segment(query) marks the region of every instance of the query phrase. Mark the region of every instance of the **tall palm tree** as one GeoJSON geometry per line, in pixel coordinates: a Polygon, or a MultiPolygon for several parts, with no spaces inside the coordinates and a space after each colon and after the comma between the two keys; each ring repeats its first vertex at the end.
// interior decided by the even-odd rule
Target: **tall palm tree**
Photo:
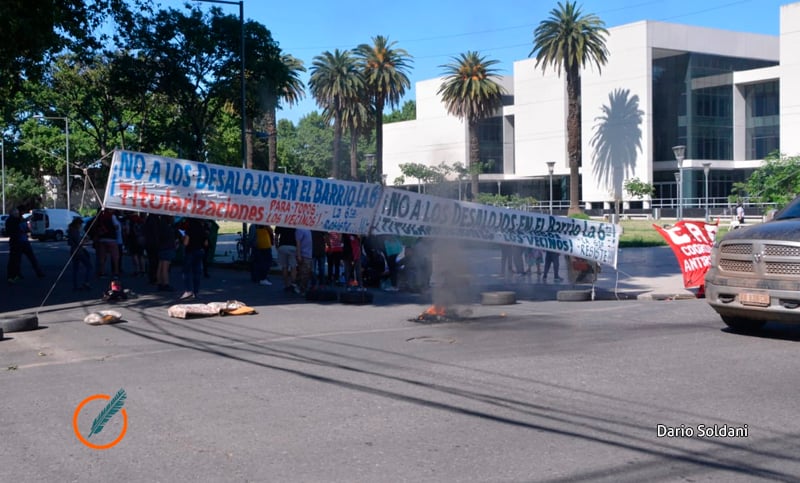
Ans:
{"type": "Polygon", "coordinates": [[[506,90],[492,78],[497,76],[497,70],[492,67],[500,61],[494,60],[488,60],[474,51],[469,51],[453,58],[451,63],[439,67],[445,68],[445,77],[437,93],[442,96],[442,100],[449,114],[457,116],[468,124],[469,148],[469,170],[471,174],[471,186],[473,198],[477,196],[479,187],[480,157],[480,150],[477,126],[479,120],[492,116],[502,107],[502,96],[506,90]]]}
{"type": "Polygon", "coordinates": [[[580,70],[588,64],[595,64],[599,70],[607,62],[608,52],[604,41],[608,33],[604,26],[604,22],[594,14],[583,14],[575,2],[567,1],[563,4],[558,2],[558,7],[552,10],[548,19],[542,21],[534,32],[533,49],[529,56],[536,56],[536,67],[542,66],[543,73],[549,65],[560,75],[564,71],[566,75],[568,106],[567,113],[567,147],[570,171],[570,201],[569,214],[580,213],[579,170],[581,162],[581,81],[580,70]]]}
{"type": "Polygon", "coordinates": [[[356,62],[350,50],[342,51],[335,49],[333,53],[326,51],[313,59],[309,84],[311,92],[316,101],[317,105],[321,107],[328,118],[333,120],[334,133],[333,146],[333,155],[331,175],[334,179],[339,177],[340,152],[343,127],[343,114],[348,105],[358,98],[358,94],[363,87],[364,83],[356,62]]]}
{"type": "Polygon", "coordinates": [[[388,103],[392,107],[396,107],[411,84],[407,74],[412,57],[403,49],[395,48],[396,42],[390,42],[388,37],[378,35],[372,39],[372,44],[361,44],[355,48],[354,54],[359,61],[366,85],[368,95],[375,110],[376,148],[376,163],[377,173],[383,173],[382,151],[383,147],[383,136],[382,131],[384,106],[388,103]]]}
{"type": "Polygon", "coordinates": [[[276,110],[282,107],[281,101],[285,101],[286,105],[296,105],[305,95],[304,86],[299,77],[300,72],[306,72],[303,61],[285,53],[281,58],[281,62],[285,68],[281,70],[282,76],[274,81],[274,89],[267,92],[270,100],[266,102],[265,119],[268,147],[268,165],[270,171],[275,171],[277,164],[277,119],[276,110]]]}
{"type": "Polygon", "coordinates": [[[343,113],[343,124],[350,134],[350,177],[353,181],[358,179],[358,139],[372,127],[373,116],[368,107],[369,103],[364,96],[366,93],[362,88],[360,100],[356,99],[349,103],[343,113]]]}

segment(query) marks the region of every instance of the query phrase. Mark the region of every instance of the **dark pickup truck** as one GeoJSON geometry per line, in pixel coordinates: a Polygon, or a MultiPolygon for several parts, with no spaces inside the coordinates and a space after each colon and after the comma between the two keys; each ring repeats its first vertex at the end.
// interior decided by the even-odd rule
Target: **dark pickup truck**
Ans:
{"type": "Polygon", "coordinates": [[[705,277],[705,291],[707,301],[729,327],[738,331],[756,331],[769,321],[800,324],[800,197],[797,197],[771,220],[762,224],[732,230],[716,243],[711,254],[711,266],[705,277]]]}

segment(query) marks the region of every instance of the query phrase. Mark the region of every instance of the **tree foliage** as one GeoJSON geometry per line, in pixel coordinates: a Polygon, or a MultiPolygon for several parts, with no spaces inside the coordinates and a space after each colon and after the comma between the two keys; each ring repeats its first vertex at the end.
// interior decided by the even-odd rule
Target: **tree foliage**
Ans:
{"type": "Polygon", "coordinates": [[[743,183],[734,183],[731,195],[732,201],[737,201],[746,193],[751,203],[773,203],[779,208],[783,207],[800,194],[800,156],[787,156],[777,153],[773,153],[766,158],[764,165],[754,171],[750,177],[743,183]]]}
{"type": "Polygon", "coordinates": [[[639,199],[653,195],[655,191],[655,187],[651,184],[642,181],[635,177],[624,180],[623,189],[630,195],[639,199]]]}
{"type": "Polygon", "coordinates": [[[541,67],[543,72],[549,67],[553,69],[560,75],[566,72],[567,96],[567,148],[570,171],[570,202],[569,213],[580,213],[580,199],[579,168],[581,164],[581,81],[580,70],[588,64],[593,64],[600,70],[607,61],[608,52],[604,41],[608,33],[601,19],[592,13],[584,15],[575,2],[568,0],[564,3],[559,2],[557,8],[551,10],[549,18],[541,22],[534,31],[533,48],[529,56],[536,56],[536,67],[541,67]]]}

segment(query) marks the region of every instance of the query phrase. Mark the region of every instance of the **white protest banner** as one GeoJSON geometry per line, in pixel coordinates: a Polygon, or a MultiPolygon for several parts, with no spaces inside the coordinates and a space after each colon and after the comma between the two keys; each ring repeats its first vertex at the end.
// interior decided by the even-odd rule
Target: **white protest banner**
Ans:
{"type": "Polygon", "coordinates": [[[298,227],[320,230],[354,233],[367,233],[381,194],[381,186],[363,183],[315,178],[216,165],[122,150],[114,151],[103,206],[124,210],[141,211],[179,216],[298,227]]]}
{"type": "Polygon", "coordinates": [[[616,268],[620,231],[619,225],[528,212],[440,198],[391,188],[385,188],[371,234],[391,234],[405,236],[430,236],[484,241],[538,248],[596,261],[616,268]]]}

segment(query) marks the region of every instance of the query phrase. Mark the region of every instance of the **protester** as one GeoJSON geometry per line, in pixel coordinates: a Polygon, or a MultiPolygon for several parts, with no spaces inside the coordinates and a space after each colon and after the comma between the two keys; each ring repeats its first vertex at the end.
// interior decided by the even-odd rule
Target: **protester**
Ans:
{"type": "Polygon", "coordinates": [[[182,275],[184,286],[184,291],[179,300],[187,300],[196,298],[199,292],[202,272],[202,266],[205,250],[208,245],[208,239],[205,227],[201,220],[194,218],[187,218],[184,230],[180,232],[182,242],[184,249],[184,257],[182,275]]]}
{"type": "Polygon", "coordinates": [[[274,240],[274,234],[271,227],[267,225],[257,224],[251,224],[248,239],[252,250],[251,273],[251,280],[256,283],[266,286],[273,285],[269,279],[269,275],[272,265],[272,248],[274,240]]]}
{"type": "Polygon", "coordinates": [[[402,242],[395,235],[389,235],[384,240],[384,252],[386,256],[386,261],[389,271],[389,277],[391,285],[384,290],[394,292],[398,292],[398,266],[397,259],[404,249],[402,242]]]}
{"type": "Polygon", "coordinates": [[[145,264],[144,257],[146,240],[145,235],[145,230],[144,226],[145,222],[144,218],[137,213],[132,213],[127,219],[126,242],[127,252],[130,256],[133,263],[133,275],[136,276],[145,274],[145,264]]]}
{"type": "Polygon", "coordinates": [[[174,289],[170,284],[170,266],[176,257],[177,237],[177,233],[173,224],[175,219],[170,215],[162,215],[159,217],[158,234],[158,247],[159,259],[157,271],[157,285],[159,291],[174,291],[174,289]]]}
{"type": "Polygon", "coordinates": [[[361,251],[361,241],[358,235],[352,234],[343,234],[344,250],[343,256],[346,268],[347,284],[353,287],[363,287],[362,276],[361,251]]]}
{"type": "Polygon", "coordinates": [[[325,237],[326,241],[327,269],[327,276],[329,284],[333,285],[339,283],[341,276],[341,266],[343,258],[343,251],[344,247],[341,233],[337,232],[328,232],[325,237]]]}
{"type": "Polygon", "coordinates": [[[275,236],[277,241],[279,262],[282,271],[284,286],[284,291],[291,291],[295,289],[295,284],[297,264],[297,248],[295,236],[295,229],[290,227],[277,226],[275,230],[275,236]]]}
{"type": "Polygon", "coordinates": [[[555,252],[550,251],[546,251],[545,255],[544,272],[543,270],[542,281],[546,280],[551,265],[553,269],[554,281],[559,281],[563,280],[559,276],[559,254],[555,252]]]}
{"type": "Polygon", "coordinates": [[[297,262],[297,282],[294,288],[295,293],[304,295],[308,288],[311,276],[311,267],[313,255],[313,244],[311,230],[304,228],[297,228],[295,231],[297,262]]]}
{"type": "Polygon", "coordinates": [[[326,245],[325,232],[315,230],[311,232],[312,238],[312,280],[314,286],[320,286],[325,285],[327,276],[326,271],[326,245]]]}
{"type": "Polygon", "coordinates": [[[159,235],[160,215],[152,213],[147,215],[144,224],[144,232],[146,240],[145,246],[147,257],[147,270],[148,282],[154,285],[158,283],[157,277],[159,262],[159,235]]]}
{"type": "Polygon", "coordinates": [[[92,239],[96,252],[96,263],[97,261],[96,273],[99,278],[105,277],[105,270],[106,260],[110,259],[111,267],[111,275],[115,278],[119,276],[119,265],[120,253],[118,239],[118,235],[121,231],[121,226],[112,209],[103,209],[97,214],[92,222],[89,235],[92,239]]]}
{"type": "Polygon", "coordinates": [[[82,218],[76,218],[68,225],[67,238],[70,249],[70,257],[72,265],[72,285],[74,291],[91,288],[89,283],[92,271],[91,259],[89,253],[84,246],[87,241],[81,232],[81,228],[83,224],[82,218]],[[83,283],[79,285],[80,273],[82,267],[83,269],[83,283]]]}
{"type": "Polygon", "coordinates": [[[21,261],[23,253],[27,257],[38,277],[42,278],[46,275],[41,268],[33,251],[28,237],[29,229],[26,222],[21,218],[19,208],[14,208],[6,222],[6,234],[9,238],[9,258],[7,266],[7,281],[12,284],[17,282],[23,278],[21,272],[21,261]]]}

